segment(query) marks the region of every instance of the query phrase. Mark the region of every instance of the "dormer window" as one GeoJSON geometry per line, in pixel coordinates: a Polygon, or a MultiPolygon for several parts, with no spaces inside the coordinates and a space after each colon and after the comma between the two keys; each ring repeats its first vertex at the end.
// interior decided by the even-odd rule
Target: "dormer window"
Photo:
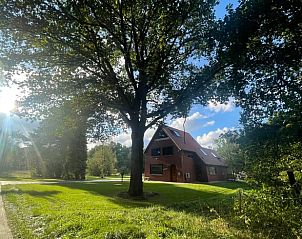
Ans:
{"type": "Polygon", "coordinates": [[[204,155],[208,155],[207,154],[201,147],[200,150],[204,155]]]}
{"type": "Polygon", "coordinates": [[[159,131],[158,135],[158,139],[167,138],[168,137],[165,132],[161,130],[162,131],[159,131]]]}
{"type": "Polygon", "coordinates": [[[177,137],[181,137],[180,133],[178,131],[170,129],[170,131],[173,135],[177,137]]]}
{"type": "Polygon", "coordinates": [[[158,156],[162,153],[161,152],[160,148],[152,148],[151,151],[151,156],[158,156]]]}

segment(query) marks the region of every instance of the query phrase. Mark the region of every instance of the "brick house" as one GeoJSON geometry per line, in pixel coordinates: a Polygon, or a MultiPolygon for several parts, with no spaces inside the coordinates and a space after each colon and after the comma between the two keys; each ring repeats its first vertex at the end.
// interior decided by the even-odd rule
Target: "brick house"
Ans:
{"type": "Polygon", "coordinates": [[[199,181],[203,182],[216,181],[222,181],[227,180],[227,166],[225,160],[220,157],[219,156],[216,151],[202,147],[198,143],[189,133],[167,126],[160,126],[155,133],[145,151],[145,171],[144,169],[145,178],[156,181],[181,182],[192,182],[199,181]]]}

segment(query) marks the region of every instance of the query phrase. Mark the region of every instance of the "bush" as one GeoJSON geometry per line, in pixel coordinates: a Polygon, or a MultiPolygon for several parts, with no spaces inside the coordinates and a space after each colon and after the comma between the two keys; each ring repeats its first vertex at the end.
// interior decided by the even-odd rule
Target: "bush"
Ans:
{"type": "Polygon", "coordinates": [[[238,214],[237,218],[240,222],[245,224],[248,229],[258,232],[261,232],[267,235],[271,238],[285,239],[292,238],[301,238],[302,232],[302,215],[301,198],[284,197],[284,195],[275,193],[274,196],[271,192],[265,191],[253,191],[248,193],[242,194],[237,202],[236,207],[238,214]]]}

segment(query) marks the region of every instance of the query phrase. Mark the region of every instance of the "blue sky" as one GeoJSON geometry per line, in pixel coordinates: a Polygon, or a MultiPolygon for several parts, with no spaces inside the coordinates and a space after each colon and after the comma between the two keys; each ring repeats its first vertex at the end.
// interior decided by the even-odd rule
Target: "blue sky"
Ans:
{"type": "Polygon", "coordinates": [[[226,12],[226,7],[228,4],[232,4],[233,5],[233,9],[235,9],[239,4],[237,0],[221,0],[219,4],[215,7],[215,12],[216,10],[215,14],[217,18],[223,18],[225,16],[226,12]]]}

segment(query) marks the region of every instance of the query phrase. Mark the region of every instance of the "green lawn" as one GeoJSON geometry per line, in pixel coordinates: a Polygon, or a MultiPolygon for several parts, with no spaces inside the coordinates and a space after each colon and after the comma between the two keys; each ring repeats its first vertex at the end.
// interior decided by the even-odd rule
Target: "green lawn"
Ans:
{"type": "Polygon", "coordinates": [[[5,172],[1,172],[0,175],[0,181],[21,181],[28,182],[37,181],[50,182],[63,181],[59,179],[54,179],[36,178],[32,178],[31,175],[30,171],[26,170],[25,171],[21,171],[5,172]]]}
{"type": "Polygon", "coordinates": [[[240,183],[194,184],[181,184],[146,182],[144,187],[146,192],[156,192],[160,194],[143,201],[138,201],[123,199],[117,196],[119,192],[126,191],[129,186],[128,182],[120,183],[107,182],[95,183],[86,182],[81,183],[70,183],[54,185],[10,185],[3,187],[3,193],[5,205],[12,229],[17,238],[100,238],[111,239],[144,238],[187,238],[191,239],[198,238],[260,238],[259,235],[255,235],[248,231],[242,229],[229,218],[228,212],[232,207],[232,198],[236,193],[236,188],[246,186],[240,183]]]}
{"type": "MultiPolygon", "coordinates": [[[[54,179],[36,178],[32,178],[31,175],[30,171],[26,170],[27,171],[22,171],[4,172],[6,173],[2,172],[0,174],[0,181],[26,181],[24,182],[33,181],[41,181],[45,182],[60,181],[64,181],[61,179],[54,179]]],[[[118,174],[115,175],[107,176],[104,178],[99,177],[95,176],[86,175],[86,180],[121,180],[121,176],[118,174]]],[[[126,181],[130,179],[130,176],[128,175],[124,175],[124,181],[126,181]]]]}
{"type": "MultiPolygon", "coordinates": [[[[86,175],[86,180],[103,180],[101,179],[108,180],[121,180],[121,175],[117,174],[115,175],[107,176],[103,178],[96,176],[86,175]]],[[[130,180],[130,176],[128,175],[124,175],[123,180],[126,181],[130,180]]]]}

